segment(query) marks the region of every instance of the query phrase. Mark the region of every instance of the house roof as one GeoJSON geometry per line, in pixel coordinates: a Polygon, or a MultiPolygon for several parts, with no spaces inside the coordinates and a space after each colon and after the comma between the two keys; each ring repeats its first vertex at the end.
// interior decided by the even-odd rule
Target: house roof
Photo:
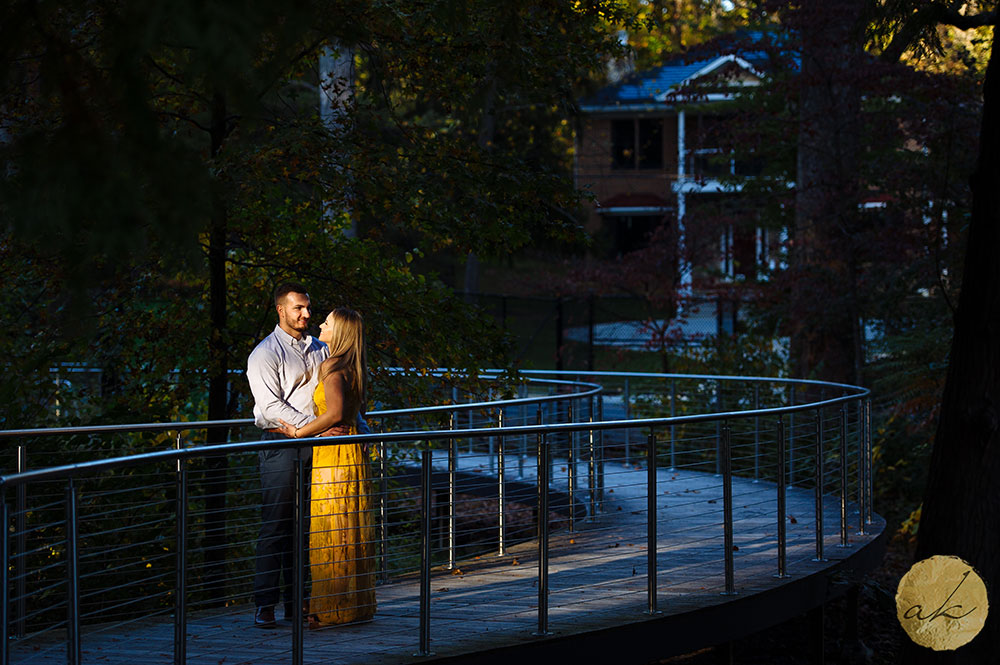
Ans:
{"type": "Polygon", "coordinates": [[[653,69],[630,75],[620,82],[604,88],[580,105],[584,107],[591,106],[620,104],[625,105],[654,102],[657,96],[670,92],[697,72],[712,62],[714,58],[687,63],[679,59],[653,69]]]}
{"type": "Polygon", "coordinates": [[[727,63],[733,63],[759,79],[769,67],[769,55],[762,47],[763,41],[770,35],[762,32],[743,32],[728,36],[715,42],[715,47],[701,51],[701,57],[676,58],[652,69],[634,73],[580,101],[582,112],[629,110],[644,106],[663,106],[671,94],[680,90],[699,78],[709,74],[727,63]]]}

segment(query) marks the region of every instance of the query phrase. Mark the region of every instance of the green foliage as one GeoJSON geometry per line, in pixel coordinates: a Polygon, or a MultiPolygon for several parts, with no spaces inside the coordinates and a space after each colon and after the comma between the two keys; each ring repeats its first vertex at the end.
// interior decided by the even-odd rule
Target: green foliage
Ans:
{"type": "Polygon", "coordinates": [[[942,296],[913,297],[898,305],[902,315],[891,320],[891,325],[878,331],[878,338],[871,349],[872,357],[869,367],[874,394],[878,397],[873,415],[874,421],[873,445],[875,460],[875,484],[879,509],[891,525],[902,523],[900,530],[905,535],[914,536],[919,522],[919,511],[913,514],[914,508],[920,504],[927,477],[931,451],[940,411],[940,401],[945,381],[952,335],[951,314],[942,296]]]}
{"type": "Polygon", "coordinates": [[[787,350],[781,348],[780,343],[769,335],[752,332],[746,332],[716,339],[704,339],[693,345],[681,348],[671,354],[669,362],[672,372],[686,374],[712,374],[738,376],[781,377],[787,374],[787,350]]]}
{"type": "Polygon", "coordinates": [[[917,69],[956,75],[970,75],[982,80],[988,63],[992,32],[988,26],[963,29],[939,22],[950,11],[969,17],[985,14],[995,10],[995,3],[978,0],[947,6],[942,3],[931,3],[920,0],[877,0],[867,4],[865,25],[869,48],[884,58],[898,59],[917,69]]]}
{"type": "Polygon", "coordinates": [[[630,0],[629,5],[635,13],[635,20],[628,30],[628,42],[634,53],[636,69],[640,70],[659,65],[674,56],[683,55],[716,37],[768,20],[769,13],[764,2],[753,0],[725,1],[713,0],[630,0]]]}
{"type": "MultiPolygon", "coordinates": [[[[573,86],[616,47],[599,27],[627,16],[616,2],[427,4],[374,1],[336,4],[309,2],[281,8],[269,3],[187,2],[95,7],[85,12],[40,2],[36,13],[12,7],[3,22],[1,115],[6,133],[0,157],[8,166],[0,183],[5,281],[5,325],[24,329],[25,303],[41,315],[29,321],[30,353],[5,354],[3,426],[53,424],[51,385],[35,378],[56,360],[83,362],[101,369],[100,408],[78,417],[103,421],[203,417],[207,402],[206,377],[241,368],[250,349],[275,323],[269,292],[283,278],[307,283],[320,318],[332,306],[350,304],[366,316],[378,402],[412,404],[425,397],[424,382],[390,383],[380,368],[456,367],[452,380],[467,386],[478,367],[507,365],[507,344],[483,314],[459,301],[435,274],[417,273],[412,260],[432,253],[505,255],[538,237],[580,239],[580,229],[567,213],[579,199],[566,176],[571,136],[565,117],[574,100],[573,86]],[[353,51],[357,75],[353,95],[337,107],[338,122],[324,127],[317,112],[317,62],[326,44],[353,51]],[[204,258],[222,257],[224,272],[209,276],[204,258]],[[76,323],[68,329],[53,323],[68,319],[76,323]],[[354,224],[361,237],[344,234],[354,224]]],[[[241,378],[227,400],[231,417],[250,412],[241,378]]]]}

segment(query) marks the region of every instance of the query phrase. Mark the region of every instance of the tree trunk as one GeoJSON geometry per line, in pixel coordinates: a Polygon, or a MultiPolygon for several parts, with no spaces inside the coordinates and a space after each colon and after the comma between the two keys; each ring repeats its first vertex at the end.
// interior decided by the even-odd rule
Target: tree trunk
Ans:
{"type": "MultiPolygon", "coordinates": [[[[332,45],[324,48],[319,60],[319,107],[322,124],[327,131],[333,134],[340,134],[344,132],[348,106],[352,103],[354,92],[354,50],[335,40],[332,45]]],[[[339,212],[344,212],[351,216],[350,225],[344,229],[344,237],[355,238],[358,234],[357,218],[350,209],[337,210],[329,203],[324,203],[324,216],[328,219],[334,219],[339,212]]],[[[337,171],[346,171],[350,157],[347,153],[329,155],[337,171]]]]}
{"type": "MultiPolygon", "coordinates": [[[[211,226],[209,236],[209,305],[210,315],[208,420],[228,420],[228,357],[226,255],[227,233],[227,212],[220,183],[216,183],[212,196],[211,226]]],[[[205,475],[205,531],[203,548],[205,553],[205,586],[210,605],[220,606],[226,597],[225,582],[225,563],[227,559],[226,504],[228,461],[225,456],[206,458],[205,475]]],[[[227,133],[226,102],[221,92],[213,96],[211,127],[211,155],[214,160],[218,156],[227,133]]],[[[225,443],[228,439],[229,428],[212,429],[208,436],[208,444],[225,443]]]]}
{"type": "Polygon", "coordinates": [[[796,191],[796,219],[792,257],[794,285],[789,325],[793,371],[796,376],[814,375],[821,379],[850,383],[856,381],[854,332],[857,313],[850,283],[853,278],[849,270],[851,249],[849,233],[857,217],[859,192],[856,174],[859,136],[860,96],[853,79],[863,53],[858,23],[862,3],[857,0],[814,0],[804,3],[791,20],[802,36],[802,70],[800,75],[799,122],[796,191]]]}
{"type": "MultiPolygon", "coordinates": [[[[499,53],[491,63],[486,74],[483,98],[483,109],[477,133],[477,146],[485,152],[491,152],[496,132],[496,105],[498,90],[498,76],[497,72],[499,53]]],[[[478,255],[473,251],[469,251],[465,260],[463,286],[466,302],[475,302],[476,295],[479,291],[479,281],[480,269],[478,255]]]]}
{"type": "MultiPolygon", "coordinates": [[[[1000,579],[1000,261],[996,260],[1000,252],[1000,78],[997,43],[994,39],[984,86],[984,103],[977,168],[970,180],[972,192],[972,214],[951,352],[918,535],[917,560],[937,554],[957,555],[973,566],[983,578],[996,606],[996,592],[1000,579]]],[[[1000,662],[1000,611],[992,606],[982,633],[969,644],[951,653],[912,647],[909,662],[971,664],[1000,662]]]]}

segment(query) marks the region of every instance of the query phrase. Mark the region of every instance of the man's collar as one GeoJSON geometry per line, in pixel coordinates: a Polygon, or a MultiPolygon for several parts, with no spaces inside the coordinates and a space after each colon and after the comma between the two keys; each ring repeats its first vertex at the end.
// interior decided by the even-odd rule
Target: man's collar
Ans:
{"type": "Polygon", "coordinates": [[[275,325],[275,333],[280,342],[284,345],[296,346],[301,344],[307,348],[311,345],[312,337],[307,333],[304,334],[301,340],[298,340],[289,334],[278,325],[275,325]]]}

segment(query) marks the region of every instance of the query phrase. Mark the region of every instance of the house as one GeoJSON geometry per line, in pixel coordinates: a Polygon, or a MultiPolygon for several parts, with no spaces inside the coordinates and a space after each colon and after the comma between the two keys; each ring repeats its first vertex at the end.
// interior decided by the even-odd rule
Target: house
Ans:
{"type": "Polygon", "coordinates": [[[781,239],[767,229],[742,223],[717,224],[706,249],[705,233],[701,233],[697,252],[692,246],[701,208],[708,204],[738,204],[741,178],[759,173],[759,164],[728,158],[716,130],[732,111],[732,101],[741,89],[761,84],[768,59],[764,51],[719,50],[694,60],[676,59],[648,71],[634,73],[581,101],[576,137],[574,175],[577,187],[592,192],[596,203],[589,212],[587,229],[604,240],[611,256],[620,255],[642,247],[651,232],[662,224],[668,225],[677,251],[676,283],[681,289],[696,290],[716,279],[756,279],[774,267],[781,239]]]}

